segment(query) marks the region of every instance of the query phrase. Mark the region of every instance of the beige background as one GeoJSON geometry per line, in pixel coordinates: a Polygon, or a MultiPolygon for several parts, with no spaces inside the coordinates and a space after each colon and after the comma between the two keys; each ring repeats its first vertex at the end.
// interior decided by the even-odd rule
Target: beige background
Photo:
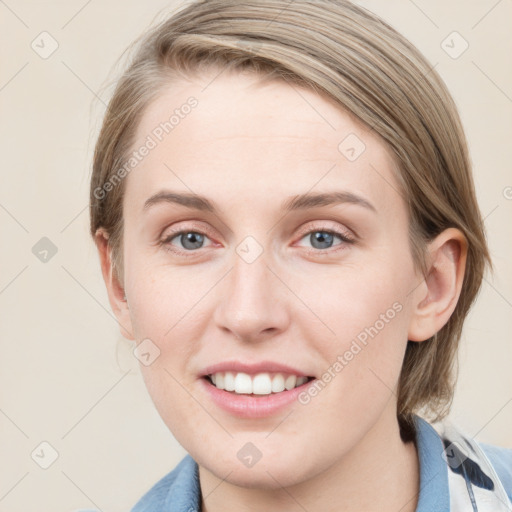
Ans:
{"type": "MultiPolygon", "coordinates": [[[[92,149],[109,91],[101,90],[116,60],[128,43],[150,23],[160,10],[180,4],[163,1],[76,0],[39,2],[6,0],[0,2],[0,16],[2,33],[0,83],[2,157],[0,199],[1,252],[0,270],[1,346],[0,369],[0,512],[62,512],[88,507],[110,512],[127,511],[154,482],[169,471],[184,455],[152,405],[128,345],[119,341],[118,327],[110,311],[94,245],[88,235],[88,187],[92,149]],[[58,250],[45,264],[31,250],[42,237],[48,237],[58,250]],[[35,40],[39,53],[52,49],[49,36],[37,36],[46,30],[58,44],[57,50],[45,60],[30,45],[35,40]],[[52,448],[39,445],[46,440],[59,456],[47,470],[38,465],[51,462],[52,448]]],[[[478,301],[467,322],[460,356],[461,368],[452,417],[468,434],[483,442],[512,447],[512,271],[512,168],[512,73],[510,64],[512,4],[510,0],[455,1],[437,0],[366,0],[358,2],[382,16],[419,46],[445,80],[460,109],[470,145],[479,202],[484,216],[497,273],[487,278],[478,301]],[[455,60],[440,45],[455,30],[469,43],[469,48],[455,60]]],[[[464,41],[454,38],[454,51],[460,50],[464,41]]]]}

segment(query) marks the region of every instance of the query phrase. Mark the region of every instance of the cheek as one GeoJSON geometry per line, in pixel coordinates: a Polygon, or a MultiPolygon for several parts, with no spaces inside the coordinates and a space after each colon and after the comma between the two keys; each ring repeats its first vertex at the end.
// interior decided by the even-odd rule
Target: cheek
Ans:
{"type": "Polygon", "coordinates": [[[148,337],[158,340],[164,340],[175,335],[175,331],[181,329],[190,324],[190,314],[194,315],[199,311],[201,298],[205,295],[210,287],[211,276],[194,274],[192,270],[175,269],[161,264],[151,266],[147,263],[133,268],[130,277],[131,294],[130,313],[136,339],[142,339],[148,337]]]}
{"type": "MultiPolygon", "coordinates": [[[[331,332],[321,338],[317,343],[317,350],[322,352],[325,370],[321,380],[330,388],[325,398],[339,404],[345,413],[356,414],[361,413],[360,406],[362,402],[378,403],[387,400],[395,387],[400,373],[406,346],[410,312],[408,294],[412,280],[408,261],[385,264],[381,260],[378,265],[369,261],[364,264],[336,270],[336,275],[327,276],[321,281],[326,284],[320,288],[312,275],[308,281],[315,291],[308,296],[310,300],[308,304],[331,332]]],[[[308,339],[319,340],[312,327],[312,322],[304,321],[303,327],[307,332],[308,339]]],[[[315,321],[315,328],[318,333],[319,326],[315,321]]],[[[328,332],[324,326],[320,326],[323,332],[328,332]]],[[[304,282],[303,291],[308,288],[304,282]]],[[[305,401],[312,397],[305,396],[305,401]]]]}
{"type": "Polygon", "coordinates": [[[157,409],[167,423],[179,424],[185,411],[190,414],[187,404],[191,400],[184,390],[194,384],[195,376],[189,371],[188,364],[199,348],[197,340],[201,340],[199,318],[193,306],[197,301],[193,286],[176,283],[176,279],[170,280],[157,279],[154,274],[146,273],[137,285],[130,308],[130,313],[135,339],[146,348],[139,350],[150,353],[150,365],[144,358],[140,358],[140,369],[149,393],[157,409]],[[171,409],[173,414],[167,418],[171,409]],[[183,293],[183,289],[187,289],[187,293],[183,293]]]}
{"type": "MultiPolygon", "coordinates": [[[[339,342],[346,342],[355,338],[366,329],[376,325],[378,331],[396,331],[408,324],[404,321],[407,296],[412,282],[405,262],[400,272],[394,265],[377,264],[367,261],[356,265],[331,267],[322,271],[322,275],[311,271],[298,274],[306,276],[297,281],[294,290],[307,304],[314,315],[309,314],[306,320],[322,319],[324,326],[321,331],[327,334],[326,326],[339,342]]],[[[314,321],[315,327],[318,329],[318,322],[314,321]]]]}
{"type": "Polygon", "coordinates": [[[140,369],[149,395],[158,413],[167,427],[178,441],[189,450],[194,446],[208,446],[211,442],[211,433],[217,426],[210,416],[205,413],[206,409],[193,399],[193,389],[192,384],[188,383],[178,371],[155,361],[153,365],[140,369]]]}

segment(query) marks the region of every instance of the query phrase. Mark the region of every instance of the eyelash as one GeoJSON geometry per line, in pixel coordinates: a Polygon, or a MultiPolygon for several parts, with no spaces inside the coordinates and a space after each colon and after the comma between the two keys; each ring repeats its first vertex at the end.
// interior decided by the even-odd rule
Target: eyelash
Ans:
{"type": "MultiPolygon", "coordinates": [[[[321,256],[326,256],[343,249],[346,244],[353,244],[357,241],[347,234],[331,228],[323,227],[316,227],[307,231],[303,232],[299,240],[301,240],[306,236],[316,232],[321,232],[337,236],[341,239],[343,243],[339,245],[337,249],[330,248],[325,250],[312,248],[307,250],[308,254],[313,254],[321,256]]],[[[159,245],[163,246],[164,249],[174,254],[186,257],[194,257],[200,249],[186,251],[174,249],[170,243],[172,240],[180,235],[188,233],[193,233],[205,236],[210,238],[208,232],[204,232],[200,230],[188,229],[181,229],[172,231],[170,235],[159,241],[159,245]]]]}

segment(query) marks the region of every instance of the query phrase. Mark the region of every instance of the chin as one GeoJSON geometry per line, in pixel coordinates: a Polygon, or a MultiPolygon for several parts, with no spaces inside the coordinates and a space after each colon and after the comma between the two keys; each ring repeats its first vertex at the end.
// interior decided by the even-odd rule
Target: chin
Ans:
{"type": "Polygon", "coordinates": [[[290,468],[283,469],[272,465],[265,466],[257,464],[259,467],[248,468],[236,467],[235,469],[223,468],[219,468],[220,471],[211,471],[220,479],[224,479],[233,485],[240,487],[252,489],[271,490],[277,490],[285,487],[289,487],[300,483],[307,479],[307,475],[299,475],[290,468]],[[230,470],[232,473],[226,478],[230,470]]]}
{"type": "Polygon", "coordinates": [[[240,461],[236,450],[233,450],[233,445],[239,443],[232,443],[228,450],[230,454],[228,458],[218,453],[210,453],[196,458],[191,454],[203,468],[217,477],[239,487],[266,490],[275,490],[299,484],[315,476],[318,471],[310,464],[305,464],[304,453],[295,447],[288,449],[283,445],[281,451],[267,451],[262,447],[261,458],[251,466],[240,461]]]}

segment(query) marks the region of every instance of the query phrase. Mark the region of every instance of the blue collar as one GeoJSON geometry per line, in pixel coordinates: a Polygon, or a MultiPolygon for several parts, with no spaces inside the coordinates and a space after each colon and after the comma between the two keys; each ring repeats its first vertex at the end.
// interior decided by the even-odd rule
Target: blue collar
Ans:
{"type": "Polygon", "coordinates": [[[416,442],[418,454],[420,470],[420,487],[418,504],[415,512],[450,512],[450,499],[448,483],[448,468],[442,456],[444,448],[441,438],[430,424],[422,418],[416,415],[415,417],[416,435],[416,442]]]}
{"type": "MultiPolygon", "coordinates": [[[[442,457],[444,447],[438,434],[430,424],[419,416],[415,416],[416,438],[420,469],[420,491],[416,512],[450,512],[447,466],[442,457]]],[[[147,492],[130,512],[163,512],[167,511],[182,512],[199,511],[201,503],[198,465],[188,454],[176,468],[164,477],[147,492]]]]}

